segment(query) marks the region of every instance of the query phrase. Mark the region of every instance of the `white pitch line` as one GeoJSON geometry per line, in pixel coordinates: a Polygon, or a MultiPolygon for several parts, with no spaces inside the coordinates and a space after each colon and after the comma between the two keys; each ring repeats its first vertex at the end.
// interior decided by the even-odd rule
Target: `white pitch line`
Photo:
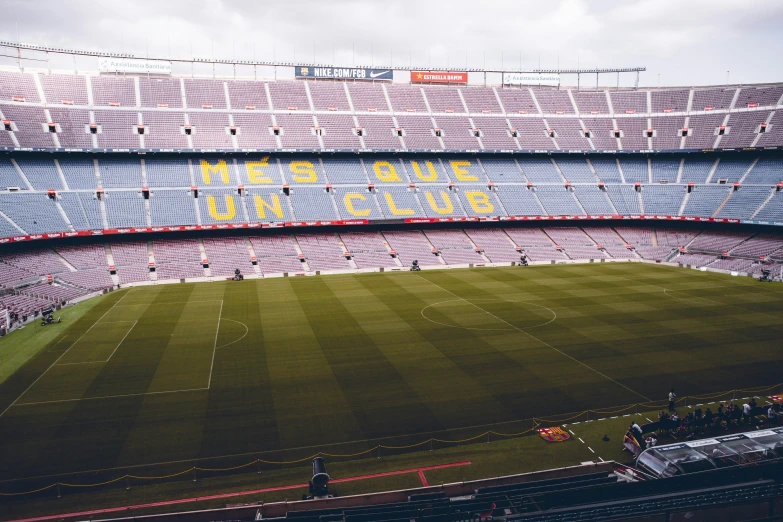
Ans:
{"type": "Polygon", "coordinates": [[[578,439],[580,442],[584,444],[584,441],[580,438],[582,437],[578,437],[578,439]]]}
{"type": "Polygon", "coordinates": [[[217,341],[219,333],[220,325],[220,321],[222,316],[223,300],[221,300],[221,305],[217,325],[213,350],[213,352],[207,389],[211,387],[212,372],[213,372],[215,356],[217,347],[217,341]]]}
{"type": "Polygon", "coordinates": [[[125,335],[117,345],[114,350],[106,360],[105,363],[108,363],[121,345],[125,340],[132,330],[134,329],[138,322],[138,320],[136,320],[132,323],[134,323],[125,335]]]}
{"type": "Polygon", "coordinates": [[[575,436],[575,433],[571,430],[569,429],[568,431],[570,432],[572,436],[575,436]]]}
{"type": "Polygon", "coordinates": [[[174,302],[154,302],[146,303],[128,304],[120,305],[120,307],[127,306],[140,306],[163,305],[182,304],[201,303],[210,302],[214,302],[223,301],[220,299],[216,299],[212,300],[200,300],[196,301],[174,302]]]}
{"type": "MultiPolygon", "coordinates": [[[[134,323],[124,336],[107,359],[99,361],[89,361],[66,363],[58,363],[57,365],[61,366],[70,365],[93,364],[99,363],[102,364],[108,363],[113,356],[132,330],[134,329],[138,322],[138,320],[133,321],[123,321],[105,322],[100,324],[127,323],[134,323]]],[[[68,349],[72,348],[73,344],[70,348],[68,349]]]]}
{"type": "MultiPolygon", "coordinates": [[[[119,303],[131,292],[129,291],[118,299],[112,307],[105,313],[73,343],[40,375],[24,391],[0,414],[0,418],[26,394],[42,377],[66,355],[73,345],[77,343],[83,337],[119,303]]],[[[68,335],[66,334],[57,342],[53,348],[57,346],[68,335]]]]}
{"type": "Polygon", "coordinates": [[[594,455],[595,453],[595,452],[592,448],[588,446],[588,448],[594,455]]]}
{"type": "Polygon", "coordinates": [[[670,291],[684,294],[688,297],[684,298],[679,297],[669,294],[667,289],[658,285],[636,280],[621,276],[616,276],[622,279],[633,282],[649,286],[663,290],[664,294],[669,297],[683,301],[698,299],[720,305],[725,306],[730,306],[744,311],[769,317],[779,322],[780,318],[764,312],[760,312],[748,309],[732,303],[723,303],[716,300],[698,296],[694,296],[687,294],[683,291],[673,290],[670,291]]]}
{"type": "Polygon", "coordinates": [[[461,300],[475,307],[502,322],[508,325],[532,339],[537,341],[541,344],[546,346],[564,356],[610,381],[643,398],[648,401],[652,401],[649,398],[622,384],[592,367],[556,348],[550,344],[536,337],[524,330],[504,320],[488,311],[450,291],[420,275],[415,274],[420,278],[461,300]]]}
{"type": "MultiPolygon", "coordinates": [[[[42,373],[31,385],[1,413],[0,414],[0,418],[12,407],[16,404],[19,399],[35,384],[51,366],[47,370],[42,373]]],[[[56,348],[67,336],[67,332],[52,348],[56,348]]],[[[55,364],[53,363],[52,367],[55,364]]]]}
{"type": "MultiPolygon", "coordinates": [[[[430,308],[443,304],[458,301],[465,301],[461,298],[443,301],[424,306],[419,314],[425,319],[435,324],[453,328],[459,328],[468,330],[491,331],[512,331],[516,327],[508,328],[490,328],[470,327],[458,325],[453,325],[436,321],[426,316],[425,311],[430,308]]],[[[524,328],[524,330],[536,328],[548,325],[557,319],[557,315],[555,311],[549,308],[539,304],[527,301],[515,301],[496,298],[481,298],[473,300],[512,303],[520,303],[532,305],[546,310],[553,314],[553,317],[548,321],[535,325],[524,328]]]]}
{"type": "Polygon", "coordinates": [[[216,349],[221,349],[227,347],[240,341],[246,337],[249,333],[249,329],[247,325],[239,321],[231,319],[226,318],[222,318],[219,320],[223,320],[237,323],[245,327],[245,332],[243,336],[229,343],[216,347],[216,349]]]}
{"type": "Polygon", "coordinates": [[[13,404],[12,406],[18,407],[48,404],[74,402],[80,401],[95,400],[141,396],[152,395],[168,394],[201,391],[205,391],[209,388],[194,388],[196,389],[173,390],[127,394],[105,396],[89,397],[84,397],[80,398],[45,401],[23,403],[13,404]]]}

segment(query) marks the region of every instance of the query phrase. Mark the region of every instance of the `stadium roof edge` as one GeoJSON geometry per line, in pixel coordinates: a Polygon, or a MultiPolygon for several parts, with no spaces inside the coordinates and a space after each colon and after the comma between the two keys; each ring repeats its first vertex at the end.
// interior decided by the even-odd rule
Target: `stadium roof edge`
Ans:
{"type": "MultiPolygon", "coordinates": [[[[337,67],[333,64],[317,63],[302,63],[267,61],[190,57],[192,58],[179,57],[139,56],[134,54],[102,52],[97,51],[52,47],[0,40],[0,47],[31,51],[50,53],[100,57],[135,59],[154,61],[166,61],[190,63],[235,65],[278,66],[337,67]]],[[[549,74],[553,73],[562,74],[598,74],[640,72],[646,71],[646,67],[604,68],[584,69],[533,69],[529,70],[493,69],[452,67],[410,66],[385,66],[373,64],[356,64],[350,68],[365,68],[384,69],[404,71],[412,70],[433,71],[461,71],[483,73],[540,73],[549,74]]]]}

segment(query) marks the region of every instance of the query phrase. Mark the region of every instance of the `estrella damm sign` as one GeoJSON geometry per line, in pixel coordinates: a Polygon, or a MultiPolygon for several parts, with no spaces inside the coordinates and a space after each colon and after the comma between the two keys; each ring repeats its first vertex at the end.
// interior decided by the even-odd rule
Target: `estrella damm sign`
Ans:
{"type": "Polygon", "coordinates": [[[539,436],[543,439],[549,442],[560,442],[565,441],[571,438],[570,434],[559,427],[551,427],[549,428],[543,428],[538,430],[539,436]]]}

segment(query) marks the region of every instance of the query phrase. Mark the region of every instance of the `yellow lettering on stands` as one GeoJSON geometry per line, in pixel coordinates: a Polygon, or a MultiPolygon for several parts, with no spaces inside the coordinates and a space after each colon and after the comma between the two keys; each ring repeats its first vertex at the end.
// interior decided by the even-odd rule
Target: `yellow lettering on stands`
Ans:
{"type": "Polygon", "coordinates": [[[344,203],[348,211],[353,215],[359,217],[365,217],[369,215],[372,210],[368,208],[363,210],[356,210],[353,204],[353,200],[360,200],[365,202],[366,198],[364,195],[357,193],[347,193],[344,197],[344,203]]]}
{"type": "Polygon", "coordinates": [[[426,161],[425,164],[429,172],[429,176],[424,176],[418,162],[412,160],[411,164],[413,168],[415,173],[419,179],[426,182],[429,181],[436,181],[438,177],[437,172],[431,161],[426,161]]]}
{"type": "Polygon", "coordinates": [[[438,207],[434,197],[431,192],[425,192],[425,196],[431,208],[436,212],[440,214],[451,214],[454,209],[453,205],[449,196],[446,192],[440,192],[440,193],[444,206],[443,208],[438,207]]]}
{"type": "Polygon", "coordinates": [[[402,181],[396,171],[394,165],[387,161],[376,161],[373,166],[373,169],[378,180],[385,182],[389,182],[402,181]]]}
{"type": "Polygon", "coordinates": [[[384,195],[388,205],[389,209],[393,215],[402,216],[410,215],[414,215],[416,212],[412,209],[401,209],[397,208],[396,204],[393,199],[390,193],[386,192],[384,195]]]}
{"type": "Polygon", "coordinates": [[[231,195],[225,195],[226,211],[225,213],[218,212],[214,196],[209,195],[207,198],[208,209],[210,214],[215,220],[222,221],[229,221],[235,217],[236,213],[234,202],[231,195]]]}
{"type": "Polygon", "coordinates": [[[256,208],[259,219],[266,219],[266,213],[265,209],[267,209],[273,213],[276,217],[282,219],[283,217],[283,212],[279,196],[276,194],[270,194],[271,204],[267,203],[260,195],[254,195],[254,199],[256,204],[256,208]]]}
{"type": "Polygon", "coordinates": [[[269,157],[267,156],[258,161],[249,161],[245,163],[249,180],[251,184],[270,184],[274,182],[272,178],[268,177],[266,173],[262,169],[269,166],[269,157]]]}
{"type": "Polygon", "coordinates": [[[470,161],[454,161],[450,161],[450,164],[454,173],[458,180],[463,181],[478,181],[478,177],[474,175],[470,175],[469,169],[463,167],[470,167],[471,165],[470,161]]]}
{"type": "Polygon", "coordinates": [[[313,163],[309,161],[292,161],[289,166],[290,170],[294,173],[293,180],[300,183],[316,183],[318,180],[317,174],[313,163]],[[306,176],[300,176],[295,174],[306,174],[306,176]]]}
{"type": "Polygon", "coordinates": [[[494,205],[490,202],[489,197],[486,193],[475,191],[466,191],[465,195],[474,211],[477,213],[490,213],[494,211],[494,205]]]}
{"type": "Polygon", "coordinates": [[[203,181],[205,185],[211,185],[211,176],[215,174],[219,174],[222,180],[223,184],[228,185],[230,182],[228,168],[225,160],[219,160],[217,165],[211,165],[207,160],[202,159],[200,163],[203,181]]]}

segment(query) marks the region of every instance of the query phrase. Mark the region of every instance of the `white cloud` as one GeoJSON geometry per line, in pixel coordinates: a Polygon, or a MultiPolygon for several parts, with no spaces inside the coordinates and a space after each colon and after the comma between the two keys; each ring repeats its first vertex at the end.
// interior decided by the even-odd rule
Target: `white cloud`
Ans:
{"type": "MultiPolygon", "coordinates": [[[[783,3],[764,0],[624,0],[486,0],[479,2],[468,0],[329,0],[248,1],[210,0],[0,0],[6,22],[0,28],[0,38],[17,40],[17,31],[24,42],[142,54],[194,56],[214,56],[293,61],[335,61],[341,64],[395,63],[458,68],[463,66],[501,68],[537,67],[540,55],[542,67],[604,67],[647,66],[642,83],[657,85],[659,73],[663,84],[688,85],[725,82],[726,70],[731,70],[732,81],[748,83],[780,80],[783,69],[778,54],[782,42],[783,3]]],[[[605,78],[605,83],[614,84],[614,78],[605,78]]]]}

